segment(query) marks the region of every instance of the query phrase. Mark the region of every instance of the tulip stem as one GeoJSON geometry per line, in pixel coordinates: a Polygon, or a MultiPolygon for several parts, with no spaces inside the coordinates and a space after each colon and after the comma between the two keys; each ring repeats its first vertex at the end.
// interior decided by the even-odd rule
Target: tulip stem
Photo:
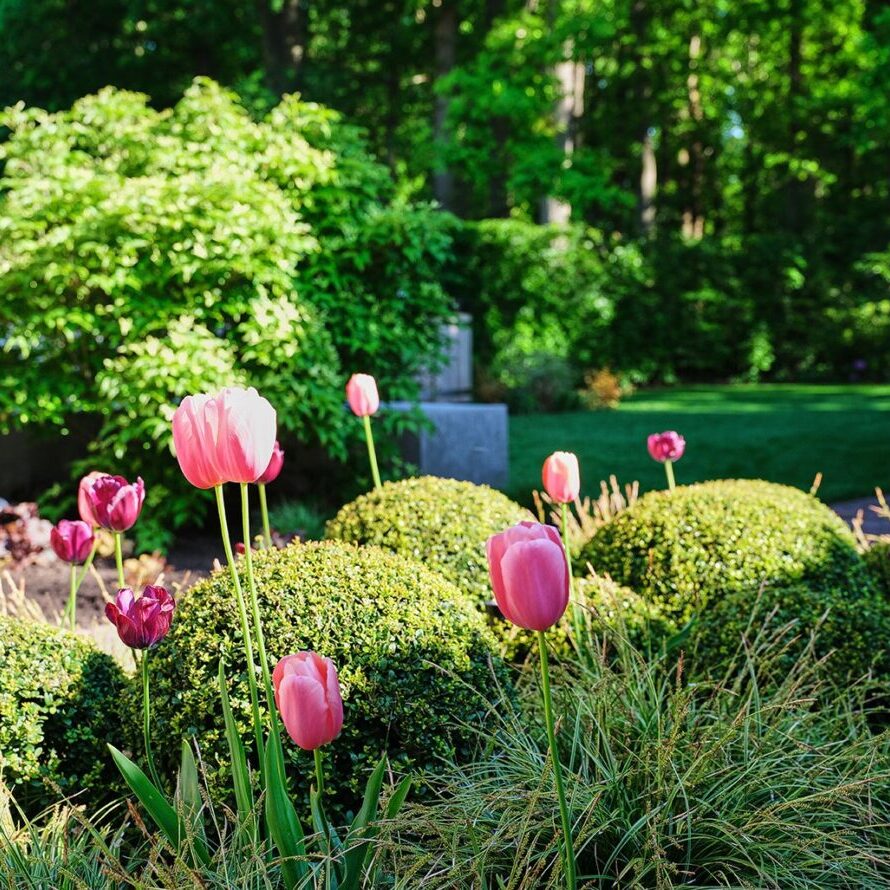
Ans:
{"type": "Polygon", "coordinates": [[[149,650],[145,649],[142,653],[141,660],[141,668],[143,691],[143,729],[146,757],[151,777],[156,787],[161,791],[161,783],[155,765],[151,748],[150,733],[150,706],[149,683],[149,650]]]}
{"type": "Polygon", "coordinates": [[[553,714],[546,639],[543,631],[538,631],[538,638],[542,683],[542,692],[546,727],[554,775],[554,780],[558,796],[563,834],[564,864],[567,890],[576,890],[576,868],[571,826],[563,783],[562,770],[557,750],[553,714]]]}
{"type": "Polygon", "coordinates": [[[316,775],[318,799],[321,800],[324,794],[324,789],[325,785],[324,781],[323,762],[322,752],[320,748],[315,748],[313,752],[316,775]]]}
{"type": "Polygon", "coordinates": [[[246,605],[231,545],[224,502],[222,485],[216,485],[215,491],[224,550],[235,590],[241,624],[247,662],[247,672],[251,701],[255,736],[261,775],[265,772],[265,764],[262,725],[259,708],[259,701],[253,652],[253,647],[246,605]]]}
{"type": "Polygon", "coordinates": [[[73,562],[70,567],[70,579],[69,598],[64,613],[64,619],[69,626],[70,630],[74,631],[76,626],[76,607],[77,585],[77,571],[76,566],[73,562]]]}
{"type": "Polygon", "coordinates": [[[272,541],[266,493],[266,485],[263,483],[258,483],[259,497],[261,512],[264,544],[266,549],[271,549],[272,545],[272,541]]]}
{"type": "Polygon", "coordinates": [[[90,553],[83,565],[81,574],[77,582],[77,592],[79,589],[86,577],[93,563],[99,547],[99,537],[97,533],[94,539],[94,543],[90,553]]]}
{"type": "Polygon", "coordinates": [[[251,607],[264,684],[267,697],[267,706],[272,716],[273,729],[278,732],[277,721],[275,717],[274,698],[262,626],[252,562],[252,550],[249,544],[250,540],[249,499],[248,487],[247,483],[241,483],[242,524],[245,543],[245,559],[251,607]]]}
{"type": "Polygon", "coordinates": [[[124,572],[122,550],[122,533],[118,532],[113,532],[114,542],[114,547],[115,559],[118,577],[118,584],[121,589],[126,586],[124,572]]]}
{"type": "Polygon", "coordinates": [[[583,628],[583,615],[579,604],[575,601],[571,551],[569,541],[569,524],[568,503],[561,503],[561,512],[562,538],[565,552],[568,570],[569,596],[572,606],[572,618],[573,630],[576,640],[576,645],[580,647],[583,628]]]}
{"type": "Polygon", "coordinates": [[[376,489],[380,489],[382,485],[378,467],[376,453],[372,431],[370,416],[364,415],[363,420],[370,461],[373,480],[376,489]]]}
{"type": "Polygon", "coordinates": [[[671,459],[666,459],[664,464],[669,490],[673,491],[676,487],[673,467],[671,459]]]}

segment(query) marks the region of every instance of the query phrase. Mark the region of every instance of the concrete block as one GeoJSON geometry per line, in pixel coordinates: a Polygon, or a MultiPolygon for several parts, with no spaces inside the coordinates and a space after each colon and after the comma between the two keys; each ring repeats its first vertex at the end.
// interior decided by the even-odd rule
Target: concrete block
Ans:
{"type": "MultiPolygon", "coordinates": [[[[403,436],[402,446],[403,458],[419,467],[420,474],[452,478],[503,488],[508,483],[508,417],[506,404],[490,404],[422,402],[418,406],[434,428],[403,436]]],[[[393,402],[386,406],[393,410],[409,410],[412,406],[405,402],[393,402]]]]}

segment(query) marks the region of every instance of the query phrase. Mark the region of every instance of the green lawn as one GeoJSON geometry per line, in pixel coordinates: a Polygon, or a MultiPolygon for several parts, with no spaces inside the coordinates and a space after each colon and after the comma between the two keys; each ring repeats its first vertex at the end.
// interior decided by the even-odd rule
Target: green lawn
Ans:
{"type": "Polygon", "coordinates": [[[540,470],[544,458],[554,450],[576,451],[581,464],[583,494],[597,490],[599,480],[614,472],[621,482],[639,480],[642,490],[665,486],[663,468],[648,457],[646,441],[647,434],[674,428],[687,438],[686,454],[675,466],[678,484],[717,478],[756,477],[808,489],[819,470],[825,475],[818,495],[828,502],[869,495],[877,484],[890,490],[890,386],[743,385],[739,386],[700,386],[640,392],[622,402],[618,410],[511,417],[510,425],[510,494],[528,504],[531,488],[541,488],[540,470]]]}

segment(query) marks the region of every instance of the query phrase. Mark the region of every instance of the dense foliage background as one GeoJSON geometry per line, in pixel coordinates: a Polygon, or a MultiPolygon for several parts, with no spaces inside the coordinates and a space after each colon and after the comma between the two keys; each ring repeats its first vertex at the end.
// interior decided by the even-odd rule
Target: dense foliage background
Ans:
{"type": "Polygon", "coordinates": [[[310,0],[262,0],[258,3],[100,0],[0,0],[0,100],[60,108],[108,84],[147,92],[157,108],[173,105],[197,73],[235,87],[257,115],[275,105],[284,91],[333,106],[366,130],[372,148],[406,190],[438,201],[463,219],[512,218],[504,227],[487,222],[469,228],[452,270],[450,289],[474,315],[486,365],[507,378],[517,352],[544,352],[567,359],[575,383],[590,366],[610,366],[637,380],[887,377],[883,343],[890,319],[890,222],[886,213],[890,163],[890,11],[877,0],[788,0],[772,4],[636,0],[310,0]],[[565,240],[533,224],[569,221],[576,227],[565,240]],[[527,345],[529,320],[546,319],[543,341],[527,345]],[[563,323],[551,323],[554,303],[561,304],[563,323]],[[504,342],[513,354],[497,355],[504,342]]]}

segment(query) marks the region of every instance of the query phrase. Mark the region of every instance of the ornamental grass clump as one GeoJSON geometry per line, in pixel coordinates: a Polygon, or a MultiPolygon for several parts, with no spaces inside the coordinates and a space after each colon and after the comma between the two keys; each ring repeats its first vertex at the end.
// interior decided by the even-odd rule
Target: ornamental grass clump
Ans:
{"type": "MultiPolygon", "coordinates": [[[[777,635],[736,659],[716,685],[687,680],[682,655],[658,656],[624,642],[616,659],[605,656],[591,664],[561,664],[551,676],[554,706],[561,728],[556,737],[564,770],[580,886],[625,888],[750,887],[792,890],[888,886],[890,868],[890,736],[871,732],[863,687],[852,683],[842,696],[824,686],[822,665],[810,646],[789,666],[784,663],[784,637],[777,635]]],[[[478,757],[431,780],[434,795],[411,801],[386,829],[381,855],[396,887],[421,886],[428,890],[506,886],[552,890],[566,886],[559,864],[559,806],[552,774],[544,770],[548,742],[538,680],[530,669],[518,687],[518,710],[500,709],[478,737],[478,757]]]]}

